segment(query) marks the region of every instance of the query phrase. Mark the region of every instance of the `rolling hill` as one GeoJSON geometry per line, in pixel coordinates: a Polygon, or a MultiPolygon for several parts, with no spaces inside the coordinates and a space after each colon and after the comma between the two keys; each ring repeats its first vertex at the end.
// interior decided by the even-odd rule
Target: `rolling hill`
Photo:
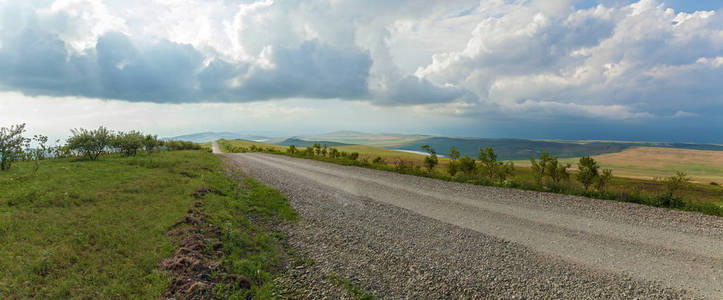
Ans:
{"type": "Polygon", "coordinates": [[[294,145],[301,148],[306,147],[311,147],[317,143],[321,145],[326,145],[332,147],[350,145],[350,144],[338,142],[331,141],[315,140],[304,140],[293,137],[279,142],[272,142],[276,145],[287,146],[294,145]]]}
{"type": "Polygon", "coordinates": [[[163,138],[163,140],[180,140],[189,141],[197,143],[204,143],[213,141],[221,139],[240,139],[256,141],[262,141],[270,139],[264,136],[252,135],[230,132],[202,132],[200,133],[196,133],[171,137],[163,138]]]}

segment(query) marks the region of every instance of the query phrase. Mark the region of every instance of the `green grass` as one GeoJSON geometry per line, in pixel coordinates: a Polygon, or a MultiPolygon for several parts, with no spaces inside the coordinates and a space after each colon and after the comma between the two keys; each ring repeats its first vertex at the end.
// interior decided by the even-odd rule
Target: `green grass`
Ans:
{"type": "MultiPolygon", "coordinates": [[[[220,161],[207,151],[191,151],[163,152],[135,157],[106,156],[97,161],[77,161],[70,159],[42,161],[38,173],[33,173],[30,163],[18,162],[11,170],[0,173],[0,298],[39,298],[158,299],[167,288],[172,276],[157,267],[161,260],[172,255],[177,243],[167,235],[171,225],[182,219],[194,199],[193,192],[203,185],[222,191],[221,195],[209,194],[202,200],[212,223],[223,230],[221,241],[226,255],[222,263],[230,271],[247,276],[253,283],[252,291],[235,291],[242,294],[263,295],[273,294],[273,284],[267,284],[283,253],[283,236],[272,230],[272,224],[295,219],[295,214],[286,201],[279,193],[250,179],[240,182],[229,178],[220,161]]],[[[220,294],[235,292],[221,289],[220,294]]]]}

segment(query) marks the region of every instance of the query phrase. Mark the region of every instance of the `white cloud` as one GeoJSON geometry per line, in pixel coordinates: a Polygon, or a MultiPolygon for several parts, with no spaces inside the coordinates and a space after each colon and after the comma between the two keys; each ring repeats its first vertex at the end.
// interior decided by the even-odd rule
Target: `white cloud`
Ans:
{"type": "Polygon", "coordinates": [[[672,118],[690,118],[699,117],[700,115],[696,113],[694,113],[678,110],[680,111],[676,111],[672,116],[672,118]]]}
{"type": "Polygon", "coordinates": [[[642,0],[635,3],[574,9],[574,1],[472,1],[341,1],[319,0],[295,1],[195,1],[133,0],[124,1],[60,0],[42,2],[0,2],[0,10],[10,17],[0,21],[0,60],[6,68],[0,71],[0,88],[30,94],[164,102],[222,102],[274,100],[292,98],[319,98],[366,102],[381,106],[412,106],[416,111],[435,110],[452,115],[473,118],[504,115],[512,118],[569,115],[621,120],[673,115],[677,112],[721,113],[723,88],[715,79],[723,77],[723,15],[721,11],[676,12],[655,0],[642,0]]]}

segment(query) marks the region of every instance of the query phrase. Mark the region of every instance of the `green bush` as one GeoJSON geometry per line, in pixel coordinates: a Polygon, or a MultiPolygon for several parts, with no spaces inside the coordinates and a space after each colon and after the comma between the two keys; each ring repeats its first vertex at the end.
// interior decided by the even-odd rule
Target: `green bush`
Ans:
{"type": "Polygon", "coordinates": [[[433,149],[428,145],[424,145],[420,147],[426,151],[427,151],[429,155],[424,158],[424,164],[428,171],[431,172],[436,165],[438,164],[438,158],[435,150],[433,149]]]}
{"type": "Polygon", "coordinates": [[[455,176],[459,170],[459,164],[457,161],[460,157],[460,153],[457,149],[456,147],[452,146],[450,149],[449,155],[450,161],[448,165],[447,170],[450,175],[451,176],[455,176]]]}
{"type": "Polygon", "coordinates": [[[158,138],[157,135],[153,135],[150,134],[146,135],[143,141],[143,146],[149,153],[153,152],[156,148],[160,147],[161,143],[158,138]]]}
{"type": "Polygon", "coordinates": [[[163,143],[166,148],[173,151],[176,150],[199,150],[202,148],[199,144],[187,141],[168,140],[163,143]]]}
{"type": "Polygon", "coordinates": [[[684,172],[680,171],[676,171],[676,174],[672,176],[665,179],[664,182],[668,194],[672,195],[677,191],[688,185],[692,179],[684,172]]]}
{"type": "Polygon", "coordinates": [[[599,175],[599,165],[594,159],[589,156],[585,156],[580,158],[578,165],[578,171],[577,178],[583,185],[586,190],[594,183],[599,175]]]}
{"type": "Polygon", "coordinates": [[[71,150],[90,160],[96,160],[101,154],[105,153],[107,147],[109,146],[113,139],[113,135],[111,131],[101,125],[98,129],[88,130],[82,128],[76,129],[72,129],[71,132],[73,136],[67,140],[67,147],[71,150]]]}
{"type": "Polygon", "coordinates": [[[14,125],[8,128],[4,127],[0,128],[0,170],[7,170],[11,167],[12,163],[20,158],[23,153],[23,147],[27,147],[29,143],[29,140],[21,135],[25,132],[25,123],[22,124],[14,125]]]}
{"type": "Polygon", "coordinates": [[[491,147],[481,148],[480,146],[479,151],[479,159],[481,163],[481,172],[487,179],[492,181],[497,180],[500,182],[506,181],[507,177],[512,175],[514,171],[514,164],[511,162],[504,163],[504,162],[497,161],[497,155],[491,147]]]}
{"type": "Polygon", "coordinates": [[[126,156],[136,156],[138,149],[141,149],[144,145],[146,137],[140,132],[136,131],[130,131],[128,132],[119,132],[113,136],[111,141],[110,146],[117,149],[126,156]]]}
{"type": "Polygon", "coordinates": [[[459,161],[459,170],[467,176],[471,176],[475,171],[476,167],[476,163],[475,159],[474,159],[469,156],[465,154],[465,155],[460,158],[459,161]]]}

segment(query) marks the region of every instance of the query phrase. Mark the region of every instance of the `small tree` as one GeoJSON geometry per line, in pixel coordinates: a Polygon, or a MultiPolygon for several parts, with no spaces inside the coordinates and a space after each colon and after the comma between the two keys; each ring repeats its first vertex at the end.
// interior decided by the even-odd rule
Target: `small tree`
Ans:
{"type": "Polygon", "coordinates": [[[329,156],[333,158],[337,158],[341,156],[341,154],[338,149],[334,148],[329,148],[328,153],[329,156]]]}
{"type": "Polygon", "coordinates": [[[514,171],[514,163],[510,161],[504,163],[500,162],[498,164],[497,169],[496,167],[495,177],[501,182],[505,181],[508,177],[513,175],[514,171]]]}
{"type": "Polygon", "coordinates": [[[290,145],[288,149],[287,148],[287,153],[291,154],[292,155],[296,154],[298,150],[297,149],[295,145],[290,145]]]}
{"type": "Polygon", "coordinates": [[[461,157],[458,161],[459,163],[459,167],[460,171],[464,173],[466,175],[472,175],[474,172],[476,168],[476,160],[471,157],[465,154],[465,155],[461,157]]]}
{"type": "Polygon", "coordinates": [[[111,131],[101,125],[98,129],[92,130],[87,130],[82,128],[76,129],[72,129],[71,132],[74,135],[68,139],[67,142],[68,148],[91,160],[96,160],[101,154],[105,152],[106,148],[112,140],[113,136],[111,131]]]}
{"type": "Polygon", "coordinates": [[[603,169],[601,174],[599,176],[595,184],[596,189],[600,192],[602,193],[604,191],[606,186],[608,185],[612,178],[612,170],[610,169],[603,169]]]}
{"type": "Polygon", "coordinates": [[[672,196],[673,196],[675,192],[681,189],[686,186],[690,183],[691,179],[685,172],[680,171],[676,171],[676,175],[666,178],[664,181],[667,192],[672,196]]]}
{"type": "Polygon", "coordinates": [[[142,148],[145,140],[145,137],[140,132],[136,131],[131,131],[129,132],[119,132],[112,138],[111,146],[119,149],[124,155],[129,156],[136,156],[138,149],[142,148]]]}
{"type": "Polygon", "coordinates": [[[479,155],[478,157],[481,163],[482,169],[483,174],[490,179],[494,178],[497,171],[498,164],[497,160],[497,156],[491,147],[481,148],[480,146],[479,151],[479,155]]]}
{"type": "Polygon", "coordinates": [[[452,160],[456,160],[459,159],[461,154],[460,153],[456,147],[452,146],[450,149],[449,156],[452,160]]]}
{"type": "Polygon", "coordinates": [[[438,158],[435,150],[430,147],[431,146],[425,144],[425,145],[421,146],[422,149],[426,151],[429,155],[425,157],[424,161],[424,165],[430,173],[433,169],[438,163],[438,158]]]}
{"type": "Polygon", "coordinates": [[[357,160],[359,157],[359,153],[357,152],[353,152],[349,155],[349,159],[353,160],[357,160]]]}
{"type": "Polygon", "coordinates": [[[160,147],[160,141],[159,141],[157,136],[155,135],[147,134],[149,135],[146,135],[143,142],[143,146],[148,153],[152,153],[156,148],[160,147]]]}
{"type": "Polygon", "coordinates": [[[548,160],[545,167],[545,172],[550,178],[555,185],[558,186],[564,181],[569,180],[570,175],[567,169],[572,165],[568,164],[559,163],[557,155],[548,160]]]}
{"type": "Polygon", "coordinates": [[[535,160],[534,157],[530,157],[531,167],[535,177],[536,182],[540,186],[542,186],[544,177],[548,174],[549,169],[548,165],[549,165],[552,158],[547,152],[540,152],[538,160],[535,160]]]}
{"type": "Polygon", "coordinates": [[[514,172],[514,164],[511,162],[504,163],[497,160],[497,156],[492,147],[481,148],[480,146],[479,151],[479,159],[481,163],[482,171],[483,175],[492,180],[504,181],[509,176],[514,172]]]}
{"type": "Polygon", "coordinates": [[[594,159],[589,156],[585,156],[580,158],[578,165],[578,172],[577,176],[578,180],[582,183],[586,190],[593,184],[598,180],[599,172],[599,165],[594,159]]]}
{"type": "Polygon", "coordinates": [[[459,170],[459,164],[457,161],[460,157],[460,153],[457,149],[456,147],[452,146],[450,149],[449,156],[451,160],[450,161],[448,165],[448,172],[451,176],[455,176],[455,175],[459,170]]]}
{"type": "Polygon", "coordinates": [[[47,154],[49,154],[51,150],[46,144],[48,140],[48,137],[43,135],[34,135],[32,140],[38,144],[36,148],[31,150],[29,149],[28,153],[34,162],[34,167],[33,171],[35,174],[39,168],[39,164],[40,160],[44,160],[47,154]]]}
{"type": "Polygon", "coordinates": [[[379,156],[375,158],[372,162],[374,164],[383,164],[385,163],[383,159],[381,159],[383,158],[379,156]]]}
{"type": "Polygon", "coordinates": [[[11,167],[12,163],[20,158],[23,153],[23,147],[27,147],[30,140],[21,135],[27,130],[25,128],[26,124],[22,124],[14,125],[8,128],[4,127],[0,128],[0,170],[7,170],[11,167]]]}
{"type": "Polygon", "coordinates": [[[71,156],[72,154],[70,147],[66,145],[61,145],[61,141],[60,139],[56,139],[55,143],[57,144],[48,151],[56,158],[66,158],[71,156]]]}

